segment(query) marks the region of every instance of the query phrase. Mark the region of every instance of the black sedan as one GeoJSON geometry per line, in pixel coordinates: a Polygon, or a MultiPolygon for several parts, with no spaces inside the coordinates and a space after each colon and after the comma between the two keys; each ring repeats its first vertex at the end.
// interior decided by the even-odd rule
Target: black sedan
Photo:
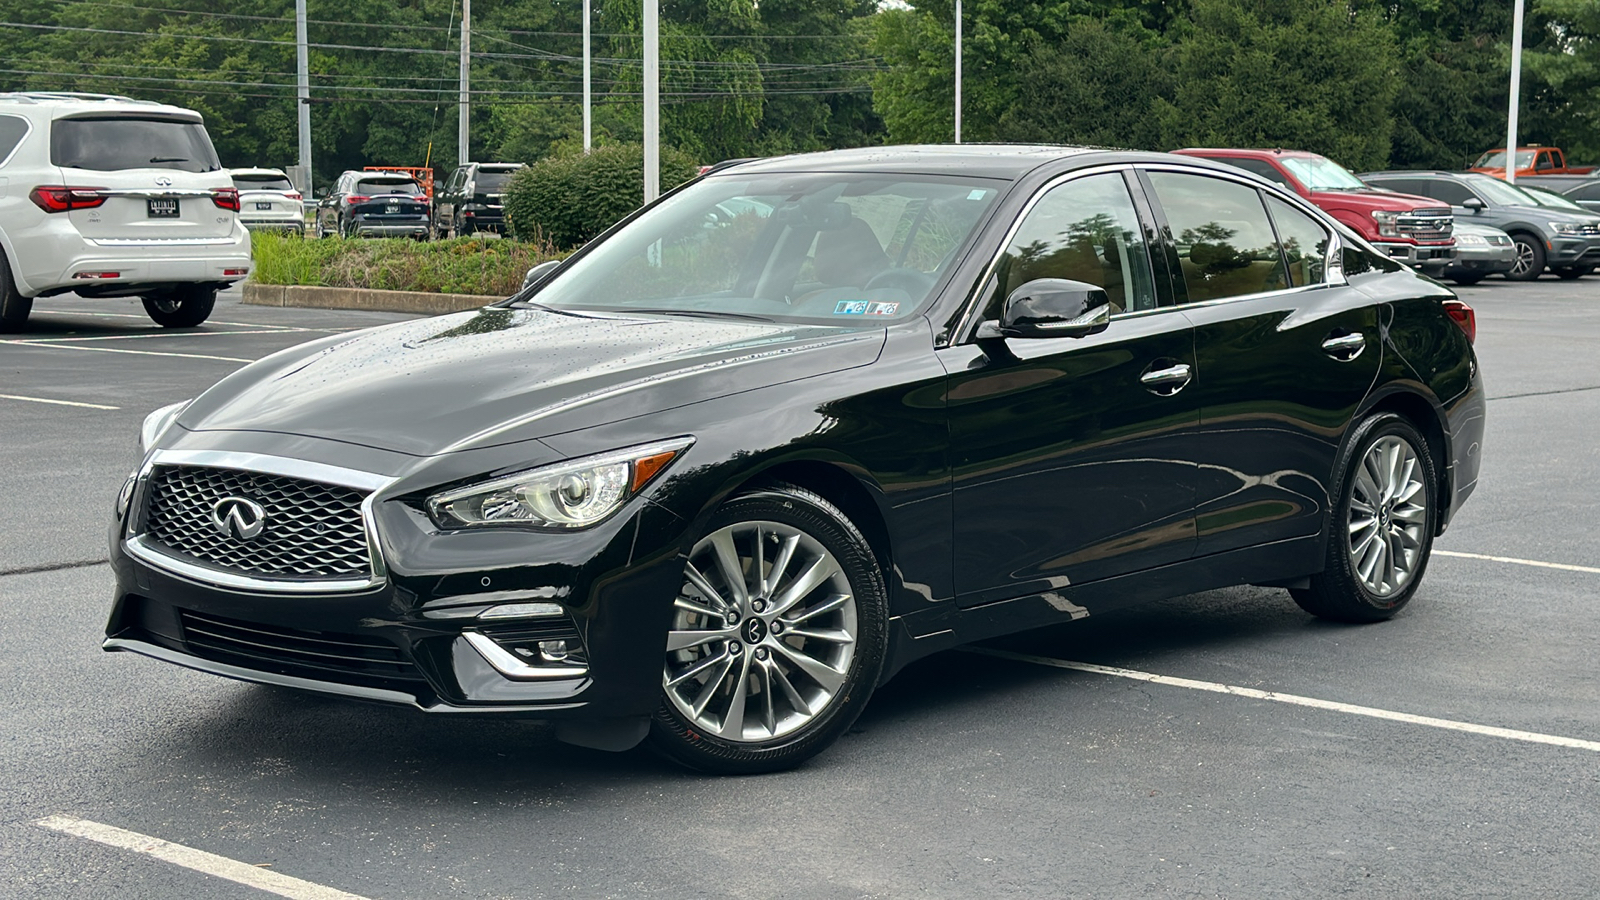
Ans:
{"type": "Polygon", "coordinates": [[[501,304],[314,341],[245,366],[190,402],[154,412],[144,425],[145,458],[121,492],[111,542],[118,589],[104,645],[229,677],[452,713],[551,718],[565,740],[613,750],[641,743],[702,771],[753,772],[792,766],[824,749],[852,724],[876,687],[912,660],[965,642],[1102,613],[1132,603],[1243,582],[1281,586],[1310,614],[1350,623],[1387,619],[1416,595],[1433,543],[1476,485],[1485,412],[1470,309],[1441,286],[1395,263],[1297,197],[1231,167],[1185,157],[1053,147],[906,147],[782,157],[719,169],[638,212],[501,304]]]}

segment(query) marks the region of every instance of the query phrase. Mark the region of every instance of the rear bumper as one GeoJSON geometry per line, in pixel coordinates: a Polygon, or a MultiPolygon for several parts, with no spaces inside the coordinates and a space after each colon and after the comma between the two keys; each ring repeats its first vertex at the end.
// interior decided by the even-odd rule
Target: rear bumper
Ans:
{"type": "Polygon", "coordinates": [[[226,284],[242,280],[253,267],[249,232],[236,221],[229,234],[218,237],[166,239],[130,238],[85,239],[64,217],[39,228],[32,228],[10,235],[19,265],[14,271],[20,289],[25,296],[44,296],[90,287],[187,284],[194,283],[226,284]]]}
{"type": "Polygon", "coordinates": [[[370,218],[358,216],[351,220],[350,231],[357,236],[403,237],[423,236],[429,232],[429,220],[424,216],[411,219],[399,220],[392,218],[370,218]]]}
{"type": "Polygon", "coordinates": [[[268,219],[251,219],[241,218],[241,224],[248,230],[252,232],[274,232],[299,234],[304,232],[305,224],[303,220],[292,218],[268,219]]]}

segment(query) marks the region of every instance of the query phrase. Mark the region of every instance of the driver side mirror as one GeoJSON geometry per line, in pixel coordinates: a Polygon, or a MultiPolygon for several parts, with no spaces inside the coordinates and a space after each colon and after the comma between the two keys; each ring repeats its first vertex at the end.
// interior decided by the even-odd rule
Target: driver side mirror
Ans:
{"type": "Polygon", "coordinates": [[[1485,203],[1481,200],[1475,197],[1471,197],[1462,202],[1462,206],[1476,213],[1481,213],[1486,207],[1485,203]]]}
{"type": "Polygon", "coordinates": [[[982,323],[977,334],[979,339],[1000,338],[1039,338],[1082,337],[1103,331],[1108,327],[1111,309],[1107,292],[1099,286],[1067,279],[1046,278],[1029,281],[1007,296],[1001,320],[982,323]]]}
{"type": "Polygon", "coordinates": [[[525,291],[539,283],[557,267],[561,264],[562,260],[550,260],[533,267],[528,270],[523,281],[521,290],[525,291]]]}

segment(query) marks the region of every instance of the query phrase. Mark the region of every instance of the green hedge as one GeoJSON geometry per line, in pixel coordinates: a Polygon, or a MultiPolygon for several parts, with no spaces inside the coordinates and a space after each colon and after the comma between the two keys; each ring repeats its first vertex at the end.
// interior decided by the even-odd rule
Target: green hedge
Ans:
{"type": "MultiPolygon", "coordinates": [[[[556,248],[576,249],[643,204],[643,149],[641,145],[613,145],[594,149],[589,155],[550,156],[519,171],[508,186],[505,207],[511,233],[518,238],[547,241],[556,248]]],[[[661,153],[660,184],[664,192],[696,176],[697,166],[687,155],[666,148],[661,153]]]]}
{"type": "Polygon", "coordinates": [[[508,296],[520,288],[526,271],[536,264],[566,255],[555,252],[546,244],[469,237],[423,243],[404,239],[310,239],[266,233],[251,235],[255,265],[250,279],[257,283],[276,285],[312,285],[499,296],[508,296]]]}

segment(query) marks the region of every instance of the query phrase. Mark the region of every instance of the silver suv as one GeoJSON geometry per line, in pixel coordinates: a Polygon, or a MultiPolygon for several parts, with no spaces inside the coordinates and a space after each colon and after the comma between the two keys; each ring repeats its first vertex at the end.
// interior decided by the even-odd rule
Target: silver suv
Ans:
{"type": "Polygon", "coordinates": [[[246,277],[251,269],[250,236],[239,220],[239,193],[219,161],[199,114],[179,107],[106,95],[31,92],[0,94],[0,318],[0,332],[23,329],[35,299],[73,291],[85,297],[140,297],[149,316],[164,327],[193,327],[210,316],[219,289],[246,277]]]}

